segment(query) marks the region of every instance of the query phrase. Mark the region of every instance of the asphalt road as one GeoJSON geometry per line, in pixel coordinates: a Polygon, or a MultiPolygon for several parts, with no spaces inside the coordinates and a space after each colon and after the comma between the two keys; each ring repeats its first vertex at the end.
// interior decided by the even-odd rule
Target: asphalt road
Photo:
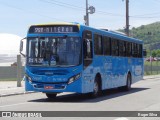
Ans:
{"type": "MultiPolygon", "coordinates": [[[[0,111],[160,111],[160,78],[158,77],[156,78],[152,78],[143,80],[132,85],[132,89],[128,92],[120,91],[117,89],[108,90],[104,91],[103,95],[97,98],[93,99],[90,98],[86,95],[77,94],[69,93],[65,93],[59,94],[57,98],[54,101],[48,100],[44,93],[34,93],[22,95],[18,95],[5,97],[1,97],[0,100],[0,111]]],[[[145,118],[139,117],[141,118],[100,118],[97,119],[111,120],[119,119],[122,120],[154,120],[160,120],[160,118],[154,117],[145,118]]],[[[52,118],[53,119],[65,119],[70,120],[81,119],[85,120],[85,119],[89,120],[96,119],[98,118],[52,118]]]]}

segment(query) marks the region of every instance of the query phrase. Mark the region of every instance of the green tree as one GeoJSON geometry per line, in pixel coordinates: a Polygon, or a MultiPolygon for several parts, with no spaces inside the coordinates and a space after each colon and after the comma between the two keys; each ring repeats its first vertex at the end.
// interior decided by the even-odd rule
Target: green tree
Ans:
{"type": "Polygon", "coordinates": [[[156,50],[153,50],[152,53],[152,57],[156,57],[157,55],[157,54],[156,50]]]}

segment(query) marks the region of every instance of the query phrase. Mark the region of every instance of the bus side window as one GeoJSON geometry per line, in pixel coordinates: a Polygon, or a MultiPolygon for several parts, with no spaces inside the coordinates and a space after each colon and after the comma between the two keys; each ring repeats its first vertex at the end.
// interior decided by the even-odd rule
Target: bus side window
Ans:
{"type": "Polygon", "coordinates": [[[103,49],[102,36],[97,34],[94,34],[94,51],[95,55],[103,55],[103,49]]]}
{"type": "Polygon", "coordinates": [[[142,45],[140,44],[138,44],[138,57],[141,58],[142,58],[142,45]]]}
{"type": "Polygon", "coordinates": [[[112,56],[119,56],[119,40],[112,38],[112,56]]]}
{"type": "Polygon", "coordinates": [[[120,40],[119,43],[119,56],[125,57],[126,55],[126,49],[125,42],[120,40]]]}
{"type": "Polygon", "coordinates": [[[104,52],[104,55],[111,55],[111,38],[105,36],[104,38],[103,36],[103,43],[104,47],[103,45],[104,52]]]}
{"type": "Polygon", "coordinates": [[[132,50],[131,47],[132,49],[131,44],[130,42],[126,42],[126,55],[127,57],[131,57],[132,55],[132,50]]]}
{"type": "Polygon", "coordinates": [[[133,57],[137,58],[138,56],[138,50],[137,46],[139,46],[135,43],[132,43],[132,49],[133,57]]]}

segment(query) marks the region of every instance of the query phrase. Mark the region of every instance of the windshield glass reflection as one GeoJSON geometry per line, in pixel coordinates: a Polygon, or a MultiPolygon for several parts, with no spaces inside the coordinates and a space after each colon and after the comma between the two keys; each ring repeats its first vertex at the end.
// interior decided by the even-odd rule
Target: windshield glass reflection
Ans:
{"type": "Polygon", "coordinates": [[[80,38],[78,37],[65,37],[67,38],[59,37],[44,37],[38,38],[28,38],[28,40],[27,63],[29,65],[35,65],[52,66],[75,66],[80,64],[81,60],[81,45],[80,38]]]}

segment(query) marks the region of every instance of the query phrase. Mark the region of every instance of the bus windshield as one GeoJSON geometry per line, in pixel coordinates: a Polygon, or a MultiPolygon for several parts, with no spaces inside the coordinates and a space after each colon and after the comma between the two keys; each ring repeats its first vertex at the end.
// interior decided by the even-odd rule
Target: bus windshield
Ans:
{"type": "Polygon", "coordinates": [[[62,67],[73,66],[79,65],[81,62],[81,42],[79,37],[31,37],[33,38],[28,38],[27,63],[27,65],[36,66],[49,66],[54,67],[58,66],[62,67]]]}

